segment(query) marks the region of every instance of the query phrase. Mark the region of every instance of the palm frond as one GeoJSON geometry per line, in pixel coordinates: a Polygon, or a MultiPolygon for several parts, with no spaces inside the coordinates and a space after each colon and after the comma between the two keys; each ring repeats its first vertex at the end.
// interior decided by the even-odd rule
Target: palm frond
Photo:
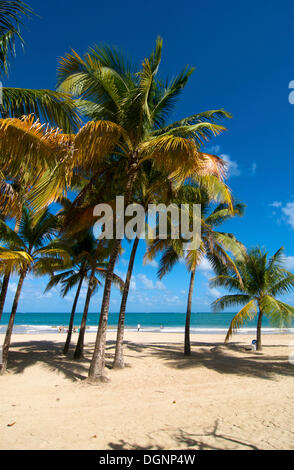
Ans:
{"type": "Polygon", "coordinates": [[[269,295],[267,295],[262,298],[260,306],[265,315],[268,317],[272,325],[281,328],[285,328],[290,327],[294,319],[294,307],[287,304],[269,295]]]}
{"type": "Polygon", "coordinates": [[[20,33],[20,27],[22,24],[23,17],[31,17],[33,14],[33,10],[28,5],[21,1],[17,0],[1,0],[0,3],[0,71],[1,69],[0,75],[4,73],[8,73],[9,62],[10,56],[15,57],[15,45],[17,38],[22,46],[24,45],[24,41],[20,33]]]}
{"type": "Polygon", "coordinates": [[[16,118],[20,118],[25,115],[29,115],[33,114],[42,121],[58,127],[66,133],[76,132],[81,126],[82,121],[79,116],[76,103],[70,95],[49,90],[39,90],[15,88],[11,88],[3,87],[3,102],[0,110],[0,114],[4,117],[10,116],[16,118]]]}
{"type": "Polygon", "coordinates": [[[235,294],[231,295],[225,295],[220,298],[215,300],[212,304],[213,309],[215,312],[220,311],[226,308],[233,307],[237,305],[241,305],[245,304],[251,300],[250,296],[246,294],[235,294]]]}
{"type": "Polygon", "coordinates": [[[257,309],[255,300],[251,300],[243,307],[233,319],[231,323],[225,339],[225,342],[227,342],[235,331],[236,331],[245,324],[249,321],[252,320],[257,313],[257,309]]]}

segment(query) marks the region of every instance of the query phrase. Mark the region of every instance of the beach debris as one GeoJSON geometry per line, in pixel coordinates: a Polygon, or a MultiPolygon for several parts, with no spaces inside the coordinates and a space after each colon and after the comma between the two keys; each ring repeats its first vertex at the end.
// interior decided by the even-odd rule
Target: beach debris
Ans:
{"type": "Polygon", "coordinates": [[[171,403],[176,404],[176,401],[175,400],[171,403]]]}
{"type": "Polygon", "coordinates": [[[96,439],[97,437],[97,435],[96,434],[91,437],[96,439]]]}
{"type": "Polygon", "coordinates": [[[9,424],[7,424],[7,427],[11,427],[15,425],[16,423],[17,422],[13,422],[9,424]]]}

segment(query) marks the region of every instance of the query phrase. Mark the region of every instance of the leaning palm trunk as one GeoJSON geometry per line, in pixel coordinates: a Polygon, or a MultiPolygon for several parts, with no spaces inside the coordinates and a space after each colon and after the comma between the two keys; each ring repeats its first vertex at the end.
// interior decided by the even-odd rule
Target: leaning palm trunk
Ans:
{"type": "Polygon", "coordinates": [[[8,358],[8,354],[10,345],[13,328],[15,317],[17,311],[19,299],[24,280],[26,276],[27,269],[23,269],[20,276],[17,288],[15,295],[11,313],[6,333],[2,350],[2,363],[0,371],[1,375],[6,371],[8,358]]]}
{"type": "Polygon", "coordinates": [[[124,287],[119,316],[118,325],[116,345],[115,356],[113,366],[115,368],[124,368],[123,344],[124,338],[124,334],[125,316],[126,306],[133,269],[135,257],[139,242],[139,238],[136,238],[134,242],[129,262],[128,270],[124,287]]]}
{"type": "Polygon", "coordinates": [[[191,318],[192,302],[193,294],[195,278],[195,269],[193,269],[191,273],[189,292],[188,299],[186,318],[185,331],[185,338],[184,353],[185,355],[189,355],[191,354],[190,335],[190,326],[191,318]]]}
{"type": "Polygon", "coordinates": [[[75,297],[72,309],[69,325],[67,337],[64,347],[63,352],[65,356],[68,352],[71,340],[74,322],[74,319],[77,305],[82,285],[84,278],[84,276],[82,276],[79,283],[75,297]]]}
{"type": "MultiPolygon", "coordinates": [[[[4,307],[6,299],[8,288],[9,283],[11,274],[9,271],[8,273],[4,275],[1,292],[0,297],[0,322],[3,314],[4,308],[4,307]]],[[[20,219],[18,216],[17,218],[14,229],[15,233],[18,233],[20,223],[20,219]]]]}
{"type": "Polygon", "coordinates": [[[258,317],[257,326],[256,346],[256,348],[257,352],[258,351],[262,350],[261,337],[261,331],[262,321],[263,313],[261,309],[260,309],[258,317]]]}
{"type": "Polygon", "coordinates": [[[5,274],[3,279],[1,292],[0,297],[0,322],[1,320],[4,309],[4,306],[6,298],[8,288],[10,277],[10,272],[9,274],[5,274]]]}
{"type": "MultiPolygon", "coordinates": [[[[106,381],[108,380],[105,375],[105,350],[107,326],[112,281],[114,269],[121,245],[121,239],[115,239],[112,250],[109,262],[106,278],[102,303],[99,325],[92,360],[90,365],[88,377],[91,382],[96,381],[106,381]]],[[[128,179],[124,195],[125,201],[125,207],[130,203],[132,193],[133,185],[137,175],[137,163],[134,163],[129,166],[128,179]]]]}
{"type": "Polygon", "coordinates": [[[74,358],[75,360],[80,359],[83,355],[84,343],[84,339],[86,327],[88,312],[91,298],[93,291],[93,285],[95,274],[95,268],[94,268],[91,273],[87,293],[81,324],[80,329],[78,340],[74,354],[74,358]]]}

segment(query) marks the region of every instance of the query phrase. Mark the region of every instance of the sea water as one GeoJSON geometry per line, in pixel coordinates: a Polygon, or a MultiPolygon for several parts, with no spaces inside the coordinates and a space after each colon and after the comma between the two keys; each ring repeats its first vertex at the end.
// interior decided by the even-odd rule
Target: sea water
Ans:
{"type": "MultiPolygon", "coordinates": [[[[125,325],[127,330],[137,330],[137,325],[140,324],[143,331],[165,332],[183,332],[185,324],[185,313],[130,313],[126,315],[125,325]]],[[[56,333],[59,326],[67,326],[69,322],[70,312],[56,313],[27,313],[17,313],[15,320],[14,333],[56,333]]],[[[191,315],[191,333],[224,334],[228,329],[231,321],[235,313],[222,313],[198,312],[191,315]]],[[[265,316],[263,322],[263,333],[294,333],[294,328],[287,329],[280,325],[282,329],[276,327],[272,327],[265,316]]],[[[88,313],[87,331],[96,331],[99,320],[99,313],[88,313]]],[[[256,328],[256,319],[249,322],[240,329],[238,333],[252,333],[256,328]]],[[[115,329],[118,319],[118,313],[110,313],[108,325],[110,329],[115,329]]],[[[0,325],[0,333],[4,333],[9,319],[9,314],[4,312],[0,325]]],[[[82,313],[76,313],[74,323],[77,327],[81,324],[82,313]]]]}

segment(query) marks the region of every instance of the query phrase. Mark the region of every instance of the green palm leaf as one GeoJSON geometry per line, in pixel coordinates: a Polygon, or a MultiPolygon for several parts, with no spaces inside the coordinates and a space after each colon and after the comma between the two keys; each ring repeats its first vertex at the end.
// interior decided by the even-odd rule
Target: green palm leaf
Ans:
{"type": "Polygon", "coordinates": [[[0,108],[0,114],[4,117],[10,116],[15,117],[21,117],[25,115],[33,114],[42,121],[61,128],[66,133],[76,132],[80,127],[82,122],[79,116],[77,108],[77,104],[70,95],[49,90],[39,90],[15,88],[8,88],[4,87],[2,91],[3,93],[3,102],[0,108]]]}
{"type": "Polygon", "coordinates": [[[231,323],[225,339],[225,343],[229,340],[235,330],[236,331],[241,327],[249,321],[253,319],[257,312],[256,302],[253,300],[251,300],[243,307],[233,319],[231,323]]]}

